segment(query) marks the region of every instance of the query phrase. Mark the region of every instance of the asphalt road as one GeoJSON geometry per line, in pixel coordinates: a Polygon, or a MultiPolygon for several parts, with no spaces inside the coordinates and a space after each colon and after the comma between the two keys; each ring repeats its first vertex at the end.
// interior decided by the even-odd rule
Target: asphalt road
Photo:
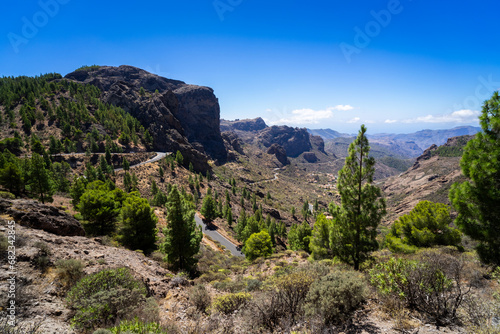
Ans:
{"type": "MultiPolygon", "coordinates": [[[[154,157],[146,161],[133,165],[130,166],[130,168],[138,167],[139,166],[154,162],[158,161],[165,157],[167,155],[172,153],[170,152],[156,152],[157,155],[154,157]]],[[[123,168],[117,168],[113,170],[116,171],[114,172],[123,170],[123,168]]]]}
{"type": "MultiPolygon", "coordinates": [[[[211,228],[204,223],[199,215],[196,212],[195,218],[196,224],[202,227],[202,232],[207,235],[211,237],[213,240],[217,241],[222,245],[228,249],[234,256],[244,257],[244,255],[233,243],[217,232],[215,228],[211,228]]],[[[165,157],[167,155],[172,153],[170,152],[156,152],[156,156],[148,160],[135,165],[131,165],[130,168],[138,167],[139,166],[158,161],[165,157]]],[[[114,172],[123,170],[123,168],[118,168],[113,170],[116,171],[114,172]]],[[[70,154],[60,154],[63,155],[72,155],[70,154]]],[[[80,154],[85,154],[84,152],[80,154]]]]}
{"type": "Polygon", "coordinates": [[[244,257],[244,254],[231,242],[223,236],[216,231],[216,229],[212,229],[204,223],[200,216],[196,212],[195,216],[195,220],[197,225],[202,227],[202,232],[207,235],[211,237],[213,240],[217,241],[222,245],[228,249],[234,256],[244,257]]]}

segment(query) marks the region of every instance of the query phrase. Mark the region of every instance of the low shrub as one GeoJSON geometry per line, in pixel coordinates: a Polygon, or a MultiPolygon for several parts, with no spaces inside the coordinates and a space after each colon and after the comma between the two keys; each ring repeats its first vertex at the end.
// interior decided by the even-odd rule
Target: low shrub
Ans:
{"type": "Polygon", "coordinates": [[[97,329],[97,330],[92,333],[95,334],[112,334],[112,332],[110,330],[106,329],[97,329]]]}
{"type": "Polygon", "coordinates": [[[83,275],[83,271],[84,265],[82,261],[74,259],[69,259],[65,260],[61,259],[55,262],[56,268],[56,274],[60,281],[63,283],[64,287],[68,289],[76,283],[83,275]]]}
{"type": "Polygon", "coordinates": [[[262,282],[260,280],[256,279],[248,279],[247,282],[246,291],[248,292],[260,290],[262,286],[262,282]]]}
{"type": "Polygon", "coordinates": [[[462,320],[468,332],[482,334],[500,334],[500,298],[497,294],[493,293],[493,297],[490,295],[481,295],[467,296],[464,301],[463,309],[462,320]]]}
{"type": "Polygon", "coordinates": [[[222,281],[220,281],[212,282],[213,287],[218,290],[222,291],[233,292],[231,293],[238,292],[239,292],[246,289],[246,284],[243,280],[239,279],[232,280],[229,278],[227,278],[222,281]]]}
{"type": "Polygon", "coordinates": [[[33,259],[33,264],[38,268],[44,273],[50,265],[51,264],[50,257],[51,253],[50,248],[46,243],[41,241],[38,241],[34,243],[34,247],[38,248],[39,249],[38,253],[33,259]]]}
{"type": "Polygon", "coordinates": [[[77,329],[89,330],[113,324],[118,320],[127,318],[134,314],[146,301],[146,287],[140,282],[135,280],[127,268],[120,268],[116,269],[107,269],[85,277],[78,281],[69,292],[67,298],[67,303],[75,312],[72,322],[77,329]]]}
{"type": "Polygon", "coordinates": [[[233,313],[237,311],[248,303],[252,298],[251,294],[244,292],[237,293],[231,293],[220,296],[216,298],[212,306],[217,312],[222,313],[227,315],[233,313]]]}
{"type": "Polygon", "coordinates": [[[211,297],[204,285],[197,285],[188,290],[190,291],[188,293],[190,303],[199,311],[203,313],[205,313],[207,309],[211,304],[211,297]]]}
{"type": "Polygon", "coordinates": [[[16,198],[17,197],[13,194],[9,192],[4,191],[0,191],[0,198],[6,199],[10,199],[12,200],[16,198]]]}
{"type": "Polygon", "coordinates": [[[119,325],[109,329],[109,333],[116,334],[123,334],[127,333],[134,334],[171,334],[166,328],[155,322],[144,322],[137,319],[121,321],[119,325]]]}
{"type": "Polygon", "coordinates": [[[307,295],[305,307],[306,315],[319,318],[326,325],[343,322],[349,318],[353,311],[357,309],[367,296],[367,288],[365,280],[359,273],[351,271],[334,271],[321,278],[313,283],[307,295]]]}
{"type": "Polygon", "coordinates": [[[302,312],[302,307],[311,286],[314,281],[314,277],[309,273],[305,271],[295,271],[277,278],[275,286],[276,286],[276,291],[278,295],[278,299],[282,302],[284,307],[287,311],[292,323],[294,323],[297,318],[302,312]]]}
{"type": "Polygon", "coordinates": [[[378,289],[381,294],[396,296],[403,300],[406,306],[428,316],[430,320],[439,325],[446,325],[457,320],[457,311],[462,303],[464,298],[471,290],[470,286],[466,286],[464,276],[467,272],[462,260],[451,255],[434,252],[423,252],[416,260],[398,259],[393,258],[378,265],[370,271],[371,281],[378,289]]]}

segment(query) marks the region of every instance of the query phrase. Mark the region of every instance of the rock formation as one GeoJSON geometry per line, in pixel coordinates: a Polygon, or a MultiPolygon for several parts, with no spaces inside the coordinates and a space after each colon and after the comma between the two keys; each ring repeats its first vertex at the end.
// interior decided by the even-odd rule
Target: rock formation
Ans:
{"type": "Polygon", "coordinates": [[[275,143],[271,145],[267,151],[267,154],[275,155],[275,156],[280,163],[284,166],[289,164],[290,163],[287,157],[287,153],[285,149],[281,146],[275,143]]]}
{"type": "Polygon", "coordinates": [[[46,231],[61,236],[84,236],[85,232],[79,221],[70,215],[52,206],[41,204],[39,201],[18,199],[19,200],[9,200],[0,198],[0,212],[2,212],[13,217],[16,223],[25,226],[46,231]]]}
{"type": "Polygon", "coordinates": [[[258,117],[259,118],[251,119],[237,120],[233,121],[221,120],[221,131],[232,131],[236,130],[243,131],[259,131],[265,129],[267,126],[265,122],[262,118],[258,117]]]}
{"type": "Polygon", "coordinates": [[[120,107],[138,119],[154,138],[154,149],[160,151],[181,151],[197,170],[204,170],[208,168],[208,157],[223,163],[227,158],[227,152],[219,129],[220,111],[218,101],[211,88],[186,84],[181,81],[167,79],[131,66],[121,66],[117,67],[103,66],[96,69],[75,71],[66,75],[65,79],[96,85],[102,92],[101,98],[104,102],[120,107]],[[141,87],[146,92],[141,95],[141,87]]]}
{"type": "Polygon", "coordinates": [[[302,129],[285,126],[271,126],[259,132],[258,139],[265,147],[269,147],[275,143],[283,147],[286,151],[289,157],[296,157],[303,153],[311,150],[312,146],[310,140],[310,136],[306,129],[302,129]]]}

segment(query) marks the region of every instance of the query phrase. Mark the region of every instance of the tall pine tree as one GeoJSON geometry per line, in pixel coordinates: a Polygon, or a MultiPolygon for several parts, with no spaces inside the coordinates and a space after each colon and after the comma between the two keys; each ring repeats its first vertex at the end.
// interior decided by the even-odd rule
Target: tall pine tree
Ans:
{"type": "Polygon", "coordinates": [[[36,153],[34,153],[31,159],[29,171],[28,186],[29,191],[36,197],[40,199],[43,204],[46,201],[52,202],[52,195],[54,194],[55,190],[54,184],[49,172],[46,167],[46,164],[42,156],[36,153]]]}
{"type": "Polygon", "coordinates": [[[181,196],[176,186],[174,185],[168,195],[168,199],[166,204],[167,212],[167,227],[162,231],[165,236],[165,240],[160,246],[160,250],[166,254],[166,261],[176,269],[183,270],[192,270],[196,264],[196,260],[194,256],[198,253],[202,236],[201,228],[196,226],[194,218],[195,213],[193,204],[181,196]]]}
{"type": "Polygon", "coordinates": [[[374,171],[375,159],[369,156],[370,147],[366,134],[366,127],[362,125],[356,140],[350,144],[344,167],[339,171],[337,187],[341,197],[341,206],[337,206],[332,202],[330,206],[331,212],[334,219],[331,234],[331,247],[334,254],[340,257],[343,261],[353,264],[357,271],[360,265],[368,256],[369,252],[376,250],[378,246],[376,239],[377,227],[386,211],[385,201],[381,196],[381,190],[372,184],[374,171]]]}
{"type": "Polygon", "coordinates": [[[486,101],[483,107],[480,122],[483,131],[477,134],[466,146],[460,163],[463,173],[470,180],[460,184],[453,184],[450,193],[451,202],[458,213],[456,224],[465,234],[478,241],[477,251],[482,261],[491,264],[500,265],[500,98],[499,93],[495,92],[490,100],[486,101]]]}

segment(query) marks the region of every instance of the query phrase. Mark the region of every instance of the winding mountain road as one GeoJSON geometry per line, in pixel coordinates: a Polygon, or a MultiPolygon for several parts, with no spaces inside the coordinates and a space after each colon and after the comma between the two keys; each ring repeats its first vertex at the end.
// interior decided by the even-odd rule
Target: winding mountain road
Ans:
{"type": "Polygon", "coordinates": [[[216,228],[212,228],[203,222],[202,218],[196,212],[195,217],[196,224],[202,228],[202,232],[207,235],[211,237],[213,240],[217,241],[222,245],[228,249],[232,254],[232,255],[240,257],[244,257],[244,255],[233,243],[217,232],[216,228]]]}
{"type": "MultiPolygon", "coordinates": [[[[146,161],[133,165],[130,166],[130,168],[132,168],[147,164],[155,162],[160,160],[171,153],[172,152],[155,152],[157,155],[154,157],[146,161]]],[[[123,170],[123,168],[117,168],[113,170],[115,171],[115,172],[123,170]]]]}
{"type": "MultiPolygon", "coordinates": [[[[225,247],[235,256],[244,257],[244,254],[239,250],[237,246],[230,241],[219,233],[216,229],[211,227],[204,223],[201,217],[196,212],[195,217],[196,224],[202,228],[202,232],[210,237],[214,240],[218,242],[225,247]]],[[[146,161],[136,164],[129,166],[132,168],[140,166],[158,161],[162,159],[172,152],[155,152],[156,156],[146,161]]],[[[67,154],[59,154],[59,156],[76,155],[83,155],[86,153],[71,153],[67,154]]],[[[115,172],[124,170],[122,168],[113,169],[115,172]]]]}

